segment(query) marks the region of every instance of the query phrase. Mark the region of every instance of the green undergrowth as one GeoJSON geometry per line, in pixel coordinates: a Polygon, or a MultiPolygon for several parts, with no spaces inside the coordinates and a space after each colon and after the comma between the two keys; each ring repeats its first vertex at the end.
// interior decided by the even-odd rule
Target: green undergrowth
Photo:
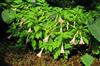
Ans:
{"type": "MultiPolygon", "coordinates": [[[[33,50],[33,51],[38,50],[40,50],[46,53],[51,53],[53,54],[53,58],[56,59],[62,54],[63,54],[64,58],[67,59],[68,59],[68,55],[69,55],[71,50],[75,49],[75,45],[80,46],[86,44],[84,45],[90,46],[90,35],[91,37],[90,31],[92,34],[93,35],[98,35],[94,38],[97,38],[97,40],[100,40],[99,32],[98,31],[99,29],[94,30],[99,27],[99,23],[96,23],[97,24],[93,25],[90,26],[91,19],[94,22],[99,22],[99,19],[95,18],[99,16],[100,16],[99,11],[98,13],[99,7],[98,5],[97,8],[97,9],[93,11],[86,11],[83,6],[77,6],[73,8],[72,7],[66,8],[55,7],[49,6],[45,0],[36,0],[38,1],[30,0],[23,1],[21,0],[14,0],[10,2],[7,3],[10,3],[9,7],[5,9],[4,10],[1,15],[5,23],[9,24],[9,30],[6,32],[11,34],[10,35],[9,37],[8,35],[8,39],[14,38],[15,37],[17,39],[15,43],[15,46],[23,48],[24,47],[29,44],[32,46],[33,50]],[[93,26],[95,27],[93,27],[94,29],[92,29],[92,26],[93,26]],[[97,28],[96,26],[98,24],[97,28]],[[97,32],[95,33],[96,30],[97,32]],[[88,27],[87,25],[88,23],[88,27]],[[89,27],[89,31],[88,29],[89,27]],[[95,20],[96,19],[98,20],[95,20]]],[[[88,62],[84,60],[93,60],[91,56],[89,56],[93,54],[94,53],[90,53],[90,55],[86,54],[87,55],[82,56],[82,62],[88,66],[90,66],[91,63],[87,64],[86,62],[88,62]],[[86,58],[88,59],[83,59],[86,58]]],[[[81,54],[82,55],[84,54],[84,50],[81,54]]]]}

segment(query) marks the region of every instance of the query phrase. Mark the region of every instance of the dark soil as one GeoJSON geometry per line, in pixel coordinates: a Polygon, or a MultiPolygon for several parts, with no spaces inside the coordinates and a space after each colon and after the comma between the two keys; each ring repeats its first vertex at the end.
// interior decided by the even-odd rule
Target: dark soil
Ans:
{"type": "MultiPolygon", "coordinates": [[[[84,66],[80,61],[80,55],[79,54],[75,55],[74,55],[70,58],[68,60],[66,59],[60,58],[62,59],[56,60],[55,60],[49,55],[51,54],[47,54],[43,53],[41,58],[39,58],[35,55],[37,54],[31,51],[26,51],[23,49],[16,49],[12,48],[12,49],[5,47],[4,49],[2,48],[1,50],[7,50],[3,52],[4,51],[0,51],[0,66],[84,66]]],[[[94,60],[93,64],[90,66],[100,66],[100,61],[96,60],[94,60]]]]}
{"type": "Polygon", "coordinates": [[[5,59],[6,63],[8,63],[12,66],[81,66],[80,61],[79,57],[80,59],[79,55],[74,56],[68,60],[62,60],[64,59],[57,60],[53,60],[51,56],[47,54],[42,54],[42,57],[40,58],[39,59],[36,55],[36,53],[29,52],[24,54],[25,53],[21,54],[17,54],[9,53],[9,52],[5,54],[5,59]]]}

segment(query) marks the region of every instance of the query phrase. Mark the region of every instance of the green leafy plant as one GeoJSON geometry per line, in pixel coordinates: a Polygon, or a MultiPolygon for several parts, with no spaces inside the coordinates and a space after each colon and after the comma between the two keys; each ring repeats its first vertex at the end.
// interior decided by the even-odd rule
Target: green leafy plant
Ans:
{"type": "MultiPolygon", "coordinates": [[[[8,35],[9,39],[12,37],[18,38],[15,44],[15,45],[19,47],[24,47],[29,44],[33,47],[33,51],[38,49],[42,50],[38,55],[39,55],[39,57],[42,52],[42,51],[46,51],[44,52],[47,53],[51,52],[53,55],[54,59],[59,59],[57,58],[61,55],[59,54],[63,54],[66,59],[68,58],[68,54],[69,55],[71,50],[75,48],[75,47],[73,46],[78,45],[78,46],[86,44],[89,45],[90,34],[89,33],[87,23],[93,18],[90,12],[86,12],[84,8],[82,6],[78,6],[74,8],[63,8],[65,9],[58,7],[54,7],[48,6],[47,2],[44,0],[38,0],[34,3],[28,3],[32,1],[28,0],[26,1],[18,0],[14,0],[10,6],[11,6],[8,11],[8,9],[3,11],[2,13],[2,17],[5,22],[7,21],[8,25],[10,23],[9,29],[10,28],[7,32],[12,34],[9,37],[8,35]]],[[[86,57],[88,56],[86,55],[85,55],[86,57]]],[[[90,29],[91,31],[91,26],[90,29]]]]}
{"type": "Polygon", "coordinates": [[[81,57],[81,61],[83,62],[85,66],[91,66],[91,65],[94,60],[94,58],[90,55],[86,54],[81,57]]]}
{"type": "Polygon", "coordinates": [[[70,44],[76,44],[81,43],[79,44],[83,44],[85,43],[80,42],[80,36],[82,39],[83,37],[85,42],[86,43],[88,43],[88,41],[85,41],[86,40],[88,39],[86,38],[85,38],[86,33],[85,31],[87,27],[82,27],[82,26],[87,23],[85,22],[87,18],[85,13],[82,13],[83,11],[81,7],[77,7],[72,9],[68,9],[62,10],[62,8],[58,8],[54,7],[56,8],[49,7],[39,6],[40,5],[42,5],[37,3],[41,3],[44,1],[39,2],[35,3],[38,4],[38,5],[34,6],[32,4],[28,4],[24,2],[21,4],[17,6],[15,3],[12,7],[13,11],[14,9],[17,13],[16,20],[18,22],[14,22],[12,23],[8,32],[11,32],[11,35],[18,38],[17,44],[26,44],[31,43],[34,50],[38,49],[37,48],[36,46],[38,46],[38,48],[45,48],[43,49],[47,52],[52,52],[53,56],[54,54],[54,59],[57,59],[58,57],[61,53],[61,47],[63,44],[64,48],[63,47],[65,58],[68,58],[68,54],[70,54],[70,51],[73,45],[70,44]],[[76,43],[74,41],[70,42],[71,38],[74,38],[72,37],[78,38],[76,43]],[[63,16],[64,18],[64,19],[62,18],[63,16]],[[80,13],[80,18],[79,16],[80,13]],[[82,19],[84,18],[85,20],[82,19]],[[27,5],[29,6],[26,6],[27,5]]]}

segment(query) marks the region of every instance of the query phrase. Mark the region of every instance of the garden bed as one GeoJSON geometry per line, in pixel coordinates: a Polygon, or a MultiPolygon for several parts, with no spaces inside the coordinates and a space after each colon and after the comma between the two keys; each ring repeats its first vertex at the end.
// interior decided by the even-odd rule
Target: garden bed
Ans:
{"type": "MultiPolygon", "coordinates": [[[[57,60],[55,60],[50,56],[52,55],[43,53],[41,58],[37,57],[36,54],[37,54],[35,51],[35,53],[31,51],[28,51],[24,49],[21,49],[9,48],[10,44],[9,47],[7,43],[3,45],[5,45],[5,48],[2,44],[0,47],[0,51],[1,49],[0,54],[0,65],[3,66],[85,66],[81,63],[80,58],[80,54],[73,55],[68,58],[70,59],[65,59],[61,58],[57,60]]],[[[100,66],[100,60],[99,62],[96,58],[96,61],[95,59],[91,66],[100,66]]]]}

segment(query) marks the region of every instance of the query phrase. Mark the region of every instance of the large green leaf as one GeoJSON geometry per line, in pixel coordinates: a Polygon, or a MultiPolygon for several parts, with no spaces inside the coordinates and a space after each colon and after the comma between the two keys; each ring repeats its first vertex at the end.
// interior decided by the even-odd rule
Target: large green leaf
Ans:
{"type": "Polygon", "coordinates": [[[86,54],[82,56],[81,59],[81,60],[85,66],[91,66],[92,63],[94,59],[91,55],[86,54]]]}
{"type": "Polygon", "coordinates": [[[99,17],[97,18],[95,19],[97,20],[92,20],[89,22],[88,22],[87,26],[88,24],[88,28],[93,36],[99,41],[100,41],[100,17],[99,17]]]}
{"type": "Polygon", "coordinates": [[[10,10],[4,10],[2,13],[2,18],[5,23],[9,24],[14,20],[16,16],[16,12],[12,10],[8,9],[10,10]]]}

